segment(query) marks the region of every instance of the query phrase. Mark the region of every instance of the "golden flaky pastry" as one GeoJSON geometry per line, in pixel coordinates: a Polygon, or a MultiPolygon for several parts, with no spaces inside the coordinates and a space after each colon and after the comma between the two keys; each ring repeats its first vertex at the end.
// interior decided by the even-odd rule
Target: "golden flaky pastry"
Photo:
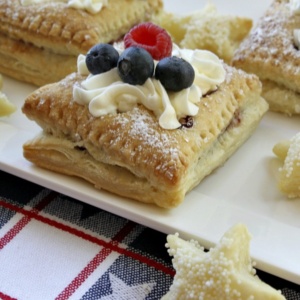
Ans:
{"type": "Polygon", "coordinates": [[[300,132],[299,132],[289,140],[279,142],[274,146],[273,151],[283,163],[282,169],[280,167],[279,187],[282,192],[286,194],[289,198],[293,198],[300,197],[300,132]]]}
{"type": "Polygon", "coordinates": [[[23,6],[19,0],[2,0],[0,4],[0,72],[22,81],[28,82],[40,86],[52,82],[56,82],[76,70],[77,56],[81,53],[85,53],[94,45],[101,42],[106,43],[113,42],[120,39],[133,25],[150,19],[162,10],[162,0],[108,0],[108,6],[103,8],[99,13],[93,14],[85,10],[67,7],[67,2],[40,2],[35,4],[23,6]]]}
{"type": "Polygon", "coordinates": [[[187,299],[210,300],[222,299],[223,300],[238,300],[242,299],[263,300],[281,300],[286,299],[281,293],[260,280],[255,274],[255,270],[250,256],[250,242],[251,236],[246,226],[242,224],[236,224],[224,234],[219,243],[208,252],[204,252],[204,249],[195,240],[185,241],[180,238],[178,234],[167,236],[167,245],[169,254],[173,257],[173,265],[176,271],[173,283],[169,291],[162,299],[183,300],[187,299]]]}
{"type": "Polygon", "coordinates": [[[299,71],[300,63],[300,51],[297,45],[300,41],[295,40],[295,33],[300,27],[300,15],[287,0],[275,0],[261,18],[254,29],[250,33],[249,37],[244,40],[239,48],[236,52],[233,59],[233,65],[246,71],[252,73],[257,74],[263,83],[263,97],[269,102],[271,110],[283,113],[290,115],[295,114],[300,114],[300,75],[299,71]]]}
{"type": "Polygon", "coordinates": [[[159,24],[169,32],[172,37],[174,42],[182,48],[195,49],[205,49],[213,52],[227,63],[231,61],[234,52],[238,47],[243,39],[247,36],[252,26],[252,20],[248,18],[231,15],[226,15],[218,12],[216,6],[209,2],[202,10],[198,10],[190,14],[184,15],[175,14],[166,12],[160,15],[159,24]]]}
{"type": "Polygon", "coordinates": [[[116,194],[147,203],[154,203],[161,207],[169,208],[177,206],[183,201],[185,194],[197,185],[202,179],[227,160],[234,152],[252,133],[269,107],[261,95],[261,84],[256,76],[225,66],[226,74],[225,80],[215,92],[206,95],[199,103],[199,112],[192,120],[192,126],[169,130],[164,129],[160,126],[156,116],[142,105],[138,105],[127,112],[94,117],[90,113],[88,107],[73,101],[73,84],[79,85],[87,77],[73,73],[60,82],[42,87],[27,97],[22,111],[44,129],[42,135],[24,145],[24,157],[41,167],[62,173],[81,177],[92,183],[98,188],[102,188],[116,194]]]}
{"type": "Polygon", "coordinates": [[[10,102],[5,93],[2,92],[3,80],[3,78],[1,74],[0,75],[0,117],[6,116],[12,114],[15,110],[16,112],[16,106],[11,102],[10,102]]]}

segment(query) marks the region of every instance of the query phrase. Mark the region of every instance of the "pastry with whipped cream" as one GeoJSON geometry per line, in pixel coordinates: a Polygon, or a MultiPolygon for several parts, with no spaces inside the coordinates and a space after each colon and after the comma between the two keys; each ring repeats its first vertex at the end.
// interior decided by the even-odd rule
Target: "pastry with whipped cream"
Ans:
{"type": "Polygon", "coordinates": [[[274,0],[268,9],[251,32],[248,38],[244,40],[234,55],[233,61],[233,65],[246,71],[258,75],[263,84],[263,97],[270,103],[270,110],[280,112],[289,115],[300,115],[300,74],[299,70],[300,62],[300,0],[274,0]]]}
{"type": "Polygon", "coordinates": [[[78,55],[78,70],[59,82],[41,87],[26,98],[23,111],[29,118],[39,124],[43,130],[41,135],[24,144],[24,155],[28,160],[41,167],[65,174],[81,177],[100,188],[125,197],[167,208],[177,207],[184,199],[186,194],[200,183],[202,179],[226,161],[234,152],[253,132],[269,107],[261,95],[261,84],[256,75],[250,75],[224,64],[216,55],[209,51],[181,49],[167,42],[162,43],[164,51],[166,44],[171,47],[163,59],[159,50],[151,44],[147,49],[151,52],[140,51],[144,45],[126,47],[127,42],[137,44],[131,38],[144,42],[150,41],[145,36],[149,30],[157,32],[160,38],[155,41],[159,44],[166,39],[166,32],[148,23],[136,26],[131,37],[125,36],[125,51],[121,44],[115,44],[115,50],[101,44],[98,50],[94,48],[85,55],[78,55]],[[116,49],[120,57],[110,68],[97,72],[96,64],[104,58],[100,55],[94,55],[94,51],[105,52],[114,62],[116,53],[116,49]],[[135,71],[142,73],[149,69],[151,74],[141,82],[135,71]],[[157,70],[165,67],[171,71],[162,76],[157,70]],[[192,80],[184,80],[186,66],[190,71],[188,77],[192,76],[192,80]],[[159,57],[159,61],[149,59],[149,52],[154,57],[159,57]],[[182,82],[186,83],[179,92],[177,88],[182,82]],[[90,59],[96,62],[90,66],[90,59]]]}
{"type": "Polygon", "coordinates": [[[94,45],[98,43],[110,43],[121,39],[128,30],[137,23],[149,20],[162,10],[162,0],[156,0],[96,0],[92,1],[78,0],[2,0],[0,4],[0,72],[13,78],[40,86],[52,82],[56,82],[76,70],[76,63],[77,57],[80,53],[84,54],[94,45]]]}
{"type": "Polygon", "coordinates": [[[180,238],[178,234],[167,236],[167,245],[169,254],[173,257],[172,261],[176,272],[173,283],[169,291],[161,300],[173,299],[171,300],[183,299],[214,300],[218,299],[227,300],[252,299],[275,300],[284,300],[285,298],[281,293],[259,279],[253,266],[254,264],[250,256],[250,245],[251,235],[245,225],[240,223],[235,225],[226,232],[218,244],[206,253],[196,240],[186,241],[180,238]]]}
{"type": "Polygon", "coordinates": [[[1,74],[0,75],[0,117],[7,116],[11,114],[16,111],[16,106],[10,101],[9,100],[7,96],[3,91],[2,93],[3,79],[3,78],[1,74]]]}
{"type": "Polygon", "coordinates": [[[283,164],[279,171],[279,189],[290,198],[300,197],[300,132],[295,135],[289,140],[281,141],[274,146],[273,151],[276,155],[282,162],[283,164]]]}

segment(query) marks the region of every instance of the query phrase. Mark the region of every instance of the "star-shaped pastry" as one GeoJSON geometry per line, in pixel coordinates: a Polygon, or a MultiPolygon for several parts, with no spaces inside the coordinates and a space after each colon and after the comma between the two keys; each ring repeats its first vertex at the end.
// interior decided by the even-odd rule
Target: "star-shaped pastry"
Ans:
{"type": "Polygon", "coordinates": [[[281,292],[274,289],[259,279],[255,272],[250,256],[250,251],[249,249],[251,236],[246,226],[242,224],[237,224],[224,234],[220,242],[208,252],[204,252],[204,248],[200,246],[198,242],[194,241],[185,241],[180,238],[178,234],[172,235],[168,235],[167,240],[168,253],[173,257],[173,265],[176,270],[176,275],[168,293],[161,299],[193,299],[208,300],[213,299],[232,300],[243,299],[252,300],[256,299],[267,300],[285,299],[281,292]]]}

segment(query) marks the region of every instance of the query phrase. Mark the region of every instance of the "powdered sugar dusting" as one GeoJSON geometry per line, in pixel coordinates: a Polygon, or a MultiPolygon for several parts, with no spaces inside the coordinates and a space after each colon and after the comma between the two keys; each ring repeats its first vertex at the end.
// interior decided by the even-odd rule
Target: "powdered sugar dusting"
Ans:
{"type": "Polygon", "coordinates": [[[131,161],[136,163],[138,161],[148,165],[154,162],[154,167],[159,173],[163,173],[167,178],[172,179],[174,175],[174,171],[179,160],[179,147],[178,142],[175,137],[172,136],[168,130],[158,130],[157,122],[151,115],[143,113],[137,106],[130,112],[130,119],[127,114],[119,114],[115,117],[115,121],[123,129],[118,131],[117,138],[111,141],[111,144],[116,144],[125,140],[124,136],[124,128],[126,128],[127,133],[125,134],[130,136],[130,142],[128,139],[123,146],[125,149],[130,150],[131,161]]]}
{"type": "MultiPolygon", "coordinates": [[[[148,115],[138,114],[136,114],[136,118],[135,121],[131,126],[130,134],[133,136],[137,136],[139,137],[153,147],[157,147],[162,148],[160,147],[166,145],[170,144],[169,139],[169,135],[168,135],[164,132],[163,132],[159,134],[158,133],[155,129],[149,126],[149,122],[153,121],[152,120],[148,115]]],[[[165,149],[164,152],[169,151],[168,149],[165,149]]],[[[171,148],[171,152],[173,152],[172,150],[171,148]]]]}

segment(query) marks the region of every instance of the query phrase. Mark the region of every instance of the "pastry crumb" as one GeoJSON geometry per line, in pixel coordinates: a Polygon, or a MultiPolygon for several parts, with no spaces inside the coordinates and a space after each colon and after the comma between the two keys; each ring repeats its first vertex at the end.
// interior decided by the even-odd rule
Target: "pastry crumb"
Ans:
{"type": "Polygon", "coordinates": [[[16,106],[12,103],[10,102],[5,93],[2,92],[3,80],[1,73],[0,75],[0,117],[7,116],[11,114],[16,111],[16,106]]]}
{"type": "Polygon", "coordinates": [[[300,197],[300,132],[296,134],[289,140],[279,142],[274,146],[273,151],[276,156],[282,160],[283,164],[279,169],[279,189],[290,198],[295,198],[300,197]]]}

